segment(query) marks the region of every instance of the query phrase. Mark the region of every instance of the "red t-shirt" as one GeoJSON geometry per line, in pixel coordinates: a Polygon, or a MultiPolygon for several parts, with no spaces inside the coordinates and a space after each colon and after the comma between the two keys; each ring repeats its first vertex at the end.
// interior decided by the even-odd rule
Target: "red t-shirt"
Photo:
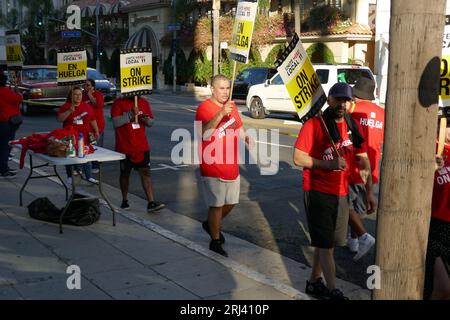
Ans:
{"type": "Polygon", "coordinates": [[[7,87],[0,87],[0,122],[7,122],[11,117],[16,115],[20,115],[20,104],[23,99],[22,95],[18,94],[7,87]]]}
{"type": "MultiPolygon", "coordinates": [[[[200,167],[201,175],[208,177],[215,177],[227,180],[235,180],[239,175],[239,165],[238,161],[239,157],[238,151],[239,147],[239,130],[242,126],[242,121],[235,105],[231,104],[233,108],[230,116],[224,116],[221,121],[215,129],[213,135],[207,140],[202,140],[199,146],[199,151],[201,160],[200,167]]],[[[196,114],[196,121],[201,121],[204,125],[211,120],[223,108],[208,98],[198,106],[196,114]]]]}
{"type": "MultiPolygon", "coordinates": [[[[381,156],[381,148],[384,137],[384,116],[385,112],[384,109],[369,101],[360,101],[354,105],[351,115],[355,121],[359,124],[361,133],[366,141],[367,147],[367,153],[369,158],[372,174],[372,181],[375,185],[379,180],[379,164],[381,156]]],[[[350,184],[362,184],[363,182],[360,176],[356,159],[352,166],[352,173],[350,179],[350,184]]]]}
{"type": "Polygon", "coordinates": [[[445,145],[443,153],[444,167],[440,169],[435,172],[435,178],[433,191],[432,204],[432,217],[449,222],[450,222],[450,145],[445,145]]]}
{"type": "MultiPolygon", "coordinates": [[[[89,133],[94,131],[91,126],[91,121],[95,120],[95,116],[91,106],[83,102],[81,102],[79,106],[67,117],[63,123],[63,128],[71,127],[79,132],[83,133],[83,137],[86,144],[88,144],[89,138],[89,133]]],[[[58,111],[58,115],[66,111],[71,107],[72,103],[71,102],[67,102],[61,106],[58,111]]]]}
{"type": "Polygon", "coordinates": [[[104,130],[105,126],[104,111],[104,97],[102,93],[100,91],[94,90],[93,95],[97,103],[97,106],[94,106],[94,105],[90,103],[90,100],[86,92],[83,92],[83,96],[82,101],[87,103],[91,106],[94,111],[100,135],[104,130]]]}
{"type": "MultiPolygon", "coordinates": [[[[140,122],[138,128],[133,128],[134,118],[132,121],[125,124],[120,127],[115,128],[115,138],[116,142],[115,147],[116,151],[126,154],[133,163],[138,163],[144,160],[144,152],[149,151],[150,147],[146,134],[146,131],[144,123],[140,122]]],[[[111,108],[111,118],[122,116],[125,113],[130,112],[134,105],[134,98],[120,98],[115,100],[111,108]]],[[[138,105],[139,111],[153,119],[154,117],[152,113],[150,104],[145,98],[138,98],[138,105]]]]}
{"type": "MultiPolygon", "coordinates": [[[[304,191],[308,191],[312,190],[339,196],[344,196],[348,194],[348,182],[350,171],[349,166],[354,156],[366,151],[362,149],[355,149],[351,140],[348,134],[349,129],[345,121],[337,124],[338,129],[342,139],[340,142],[335,143],[337,148],[344,157],[348,166],[345,171],[317,169],[312,169],[304,168],[303,173],[303,187],[304,191]]],[[[315,117],[307,121],[301,129],[295,144],[295,148],[306,153],[314,159],[330,161],[334,159],[335,155],[332,149],[332,145],[328,136],[324,130],[324,126],[319,119],[315,117]]]]}

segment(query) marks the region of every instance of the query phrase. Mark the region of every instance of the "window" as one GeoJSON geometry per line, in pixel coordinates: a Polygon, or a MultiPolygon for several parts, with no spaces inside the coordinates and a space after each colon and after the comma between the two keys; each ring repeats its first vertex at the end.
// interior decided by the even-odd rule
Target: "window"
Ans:
{"type": "Polygon", "coordinates": [[[57,76],[57,72],[56,69],[42,68],[33,68],[29,69],[24,69],[22,72],[22,79],[25,80],[56,80],[57,76]]]}
{"type": "Polygon", "coordinates": [[[374,80],[372,75],[371,72],[366,69],[338,69],[338,82],[343,82],[347,83],[351,85],[354,85],[359,78],[364,77],[369,79],[374,80]]]}
{"type": "Polygon", "coordinates": [[[322,85],[328,83],[329,77],[329,70],[323,69],[318,69],[320,70],[316,70],[316,73],[322,85]]]}
{"type": "Polygon", "coordinates": [[[281,74],[277,74],[271,81],[271,84],[274,85],[282,85],[283,83],[283,81],[280,75],[281,74]]]}

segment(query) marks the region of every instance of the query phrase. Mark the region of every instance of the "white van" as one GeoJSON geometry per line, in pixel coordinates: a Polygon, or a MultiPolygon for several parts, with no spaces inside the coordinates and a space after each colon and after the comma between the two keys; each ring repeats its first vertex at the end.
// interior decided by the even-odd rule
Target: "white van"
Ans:
{"type": "MultiPolygon", "coordinates": [[[[296,114],[295,107],[278,72],[273,77],[264,83],[251,86],[248,93],[246,101],[246,105],[251,114],[252,118],[258,119],[262,119],[272,112],[283,113],[289,113],[296,114]]],[[[331,87],[338,82],[345,82],[353,86],[360,77],[364,77],[369,78],[375,81],[372,71],[368,67],[353,65],[314,64],[313,66],[320,80],[326,95],[331,87]]],[[[374,96],[377,96],[376,91],[374,96]]]]}

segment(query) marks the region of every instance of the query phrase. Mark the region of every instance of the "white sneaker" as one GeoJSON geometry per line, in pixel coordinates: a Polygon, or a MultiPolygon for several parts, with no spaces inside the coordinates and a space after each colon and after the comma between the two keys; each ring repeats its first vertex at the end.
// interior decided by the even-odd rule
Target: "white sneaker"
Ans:
{"type": "Polygon", "coordinates": [[[71,186],[72,184],[72,177],[67,178],[67,182],[66,180],[67,185],[71,186]]]}
{"type": "Polygon", "coordinates": [[[94,168],[90,171],[93,173],[99,173],[99,169],[98,168],[94,168]]]}
{"type": "Polygon", "coordinates": [[[358,238],[353,238],[349,237],[348,239],[347,237],[347,241],[346,245],[350,251],[354,253],[358,252],[359,247],[359,243],[358,238]]]}
{"type": "Polygon", "coordinates": [[[357,261],[370,251],[370,249],[374,246],[375,242],[375,238],[366,232],[365,234],[360,237],[359,238],[359,246],[358,253],[354,256],[353,261],[357,261]]]}
{"type": "Polygon", "coordinates": [[[95,179],[91,177],[91,178],[87,179],[87,181],[91,182],[89,183],[98,184],[99,183],[98,180],[95,179]]]}

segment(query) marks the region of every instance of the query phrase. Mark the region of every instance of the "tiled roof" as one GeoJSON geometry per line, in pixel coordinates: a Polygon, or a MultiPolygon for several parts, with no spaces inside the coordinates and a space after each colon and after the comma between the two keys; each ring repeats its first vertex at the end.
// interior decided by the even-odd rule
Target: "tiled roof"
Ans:
{"type": "Polygon", "coordinates": [[[358,24],[360,23],[356,23],[351,26],[338,29],[339,30],[317,31],[305,32],[301,33],[301,36],[305,37],[309,36],[313,36],[338,35],[363,35],[370,36],[374,34],[373,32],[368,25],[358,24]]]}

